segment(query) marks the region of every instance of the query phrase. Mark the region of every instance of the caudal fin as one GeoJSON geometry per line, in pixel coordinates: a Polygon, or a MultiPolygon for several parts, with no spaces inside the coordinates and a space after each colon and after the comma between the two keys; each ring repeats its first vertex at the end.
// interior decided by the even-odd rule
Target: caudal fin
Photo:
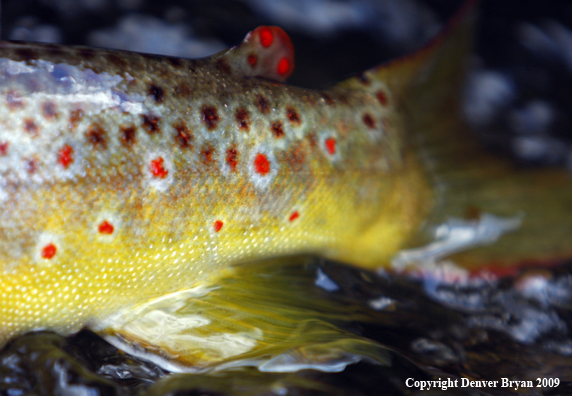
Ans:
{"type": "MultiPolygon", "coordinates": [[[[382,80],[389,88],[396,106],[406,113],[406,130],[409,147],[417,153],[437,194],[437,203],[423,230],[409,245],[413,248],[397,256],[399,260],[409,257],[441,259],[450,259],[458,265],[474,270],[486,268],[505,273],[522,265],[545,265],[557,263],[572,256],[572,244],[569,239],[572,234],[572,175],[558,169],[523,170],[506,158],[500,158],[486,151],[473,135],[461,116],[461,100],[462,84],[471,48],[474,32],[477,1],[468,0],[446,29],[428,45],[416,53],[377,67],[365,73],[365,78],[382,80]]],[[[345,86],[360,86],[360,76],[344,82],[345,86]]]]}

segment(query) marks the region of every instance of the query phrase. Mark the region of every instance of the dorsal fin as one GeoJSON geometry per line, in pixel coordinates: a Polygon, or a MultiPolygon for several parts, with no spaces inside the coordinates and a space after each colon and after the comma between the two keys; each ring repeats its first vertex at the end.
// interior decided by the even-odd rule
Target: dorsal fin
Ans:
{"type": "Polygon", "coordinates": [[[224,58],[232,66],[233,70],[245,77],[258,77],[278,82],[284,82],[294,70],[294,48],[288,35],[282,28],[275,26],[260,26],[247,34],[242,43],[215,57],[216,58],[224,58]]]}

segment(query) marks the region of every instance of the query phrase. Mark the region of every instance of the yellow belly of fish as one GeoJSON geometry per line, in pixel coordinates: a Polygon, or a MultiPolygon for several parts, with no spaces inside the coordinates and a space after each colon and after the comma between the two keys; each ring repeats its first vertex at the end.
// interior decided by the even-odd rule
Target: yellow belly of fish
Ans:
{"type": "MultiPolygon", "coordinates": [[[[28,189],[26,201],[12,203],[15,213],[28,213],[18,220],[21,230],[27,224],[27,240],[2,257],[4,273],[0,278],[0,329],[4,339],[32,329],[48,329],[67,334],[77,331],[84,326],[103,320],[116,311],[179,290],[213,284],[229,265],[250,260],[303,253],[317,254],[367,267],[384,265],[420,223],[430,206],[430,193],[413,162],[391,177],[380,178],[380,174],[333,173],[310,184],[292,182],[284,185],[279,174],[271,196],[246,188],[244,182],[205,177],[192,184],[187,180],[176,181],[168,192],[149,190],[144,194],[113,181],[101,186],[62,184],[46,189],[28,189]],[[42,250],[48,243],[57,246],[57,252],[49,259],[42,256],[42,250]],[[98,227],[104,220],[115,226],[111,235],[99,233],[98,227]]],[[[3,233],[10,235],[10,229],[5,225],[3,233]]]]}

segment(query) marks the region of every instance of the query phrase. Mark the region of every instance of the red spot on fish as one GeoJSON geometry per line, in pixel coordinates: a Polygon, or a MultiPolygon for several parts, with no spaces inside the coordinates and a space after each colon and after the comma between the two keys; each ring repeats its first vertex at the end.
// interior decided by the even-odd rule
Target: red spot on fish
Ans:
{"type": "Polygon", "coordinates": [[[301,121],[299,115],[297,111],[291,107],[287,107],[287,117],[291,123],[295,123],[299,125],[300,125],[301,121]]]}
{"type": "Polygon", "coordinates": [[[154,134],[160,132],[160,128],[159,123],[160,117],[153,115],[149,114],[145,114],[143,115],[142,116],[143,122],[143,126],[147,131],[150,134],[154,134]]]}
{"type": "Polygon", "coordinates": [[[46,259],[50,259],[54,257],[57,251],[57,247],[52,243],[50,243],[44,247],[41,252],[41,256],[46,259]]]}
{"type": "Polygon", "coordinates": [[[176,129],[176,134],[175,138],[177,142],[181,148],[191,148],[192,137],[191,133],[189,129],[184,121],[180,121],[174,125],[175,131],[176,129]]]}
{"type": "Polygon", "coordinates": [[[49,101],[42,104],[42,111],[46,119],[53,119],[57,118],[58,114],[57,113],[57,108],[55,103],[50,101],[49,101]]]}
{"type": "Polygon", "coordinates": [[[267,98],[262,95],[258,95],[256,99],[256,105],[258,108],[261,113],[266,114],[269,112],[270,108],[269,102],[267,98]]]}
{"type": "Polygon", "coordinates": [[[59,150],[58,155],[58,161],[64,168],[68,168],[69,166],[73,161],[73,148],[68,145],[65,145],[59,150]]]}
{"type": "Polygon", "coordinates": [[[376,123],[372,116],[368,113],[365,113],[362,118],[364,123],[371,129],[373,129],[376,127],[376,123]]]}
{"type": "Polygon", "coordinates": [[[151,161],[151,173],[152,173],[154,177],[163,179],[164,178],[168,175],[168,171],[164,167],[164,160],[162,157],[158,157],[158,158],[151,161]]]}
{"type": "Polygon", "coordinates": [[[113,233],[114,231],[114,226],[106,220],[103,221],[103,222],[99,224],[98,229],[99,233],[103,234],[107,234],[109,235],[113,233]]]}
{"type": "Polygon", "coordinates": [[[205,105],[202,110],[203,118],[203,120],[209,130],[216,128],[220,118],[219,118],[216,107],[212,106],[207,106],[205,105]]]}
{"type": "Polygon", "coordinates": [[[388,103],[388,99],[387,95],[383,90],[379,90],[376,94],[377,98],[381,105],[386,106],[388,103]]]}
{"type": "Polygon", "coordinates": [[[9,143],[7,142],[0,142],[0,154],[1,156],[5,156],[7,154],[8,146],[9,148],[9,143]]]}
{"type": "Polygon", "coordinates": [[[290,69],[290,61],[285,57],[284,57],[280,59],[280,60],[277,67],[277,73],[280,75],[287,75],[290,69]]]}
{"type": "Polygon", "coordinates": [[[266,155],[260,153],[258,154],[257,154],[254,160],[254,168],[257,173],[264,176],[270,172],[270,163],[266,155]]]}
{"type": "Polygon", "coordinates": [[[325,140],[325,145],[327,150],[330,155],[334,155],[336,152],[336,140],[333,138],[329,138],[325,140]]]}
{"type": "Polygon", "coordinates": [[[135,142],[136,138],[136,129],[132,126],[121,126],[120,128],[121,140],[123,145],[127,147],[128,147],[132,146],[135,142]]]}
{"type": "Polygon", "coordinates": [[[258,59],[256,55],[254,54],[250,54],[247,58],[249,64],[254,68],[256,65],[258,61],[258,59]]]}
{"type": "Polygon", "coordinates": [[[235,117],[237,122],[238,122],[239,129],[244,129],[247,131],[249,131],[250,116],[248,111],[241,107],[239,107],[236,111],[235,117]]]}
{"type": "Polygon", "coordinates": [[[273,133],[276,138],[279,138],[284,136],[284,133],[281,121],[277,120],[278,121],[274,121],[271,126],[271,129],[273,133]]]}
{"type": "Polygon", "coordinates": [[[223,222],[220,220],[216,220],[213,225],[214,230],[215,232],[219,232],[221,230],[223,226],[223,222]]]}
{"type": "Polygon", "coordinates": [[[33,119],[28,118],[24,120],[24,128],[26,132],[34,136],[36,136],[38,133],[38,128],[33,119]]]}
{"type": "Polygon", "coordinates": [[[87,140],[92,144],[94,148],[98,149],[100,148],[105,150],[107,143],[105,130],[100,126],[96,124],[90,126],[89,130],[87,131],[86,136],[87,140]]]}
{"type": "Polygon", "coordinates": [[[238,153],[234,147],[232,148],[227,150],[227,153],[226,160],[230,167],[233,171],[235,170],[238,162],[238,153]]]}
{"type": "Polygon", "coordinates": [[[266,48],[270,46],[274,40],[274,36],[270,28],[266,27],[260,27],[259,29],[259,33],[260,41],[261,45],[266,48]]]}
{"type": "Polygon", "coordinates": [[[298,218],[300,217],[298,216],[300,216],[298,211],[295,211],[290,215],[289,220],[291,222],[292,222],[298,218]]]}

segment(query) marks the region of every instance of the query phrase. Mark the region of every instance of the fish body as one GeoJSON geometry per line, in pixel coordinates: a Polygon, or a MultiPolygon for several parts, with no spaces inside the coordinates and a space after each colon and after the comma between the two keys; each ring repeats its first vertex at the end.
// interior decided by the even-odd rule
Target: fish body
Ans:
{"type": "Polygon", "coordinates": [[[396,252],[425,216],[431,204],[431,192],[416,158],[406,153],[399,126],[402,122],[388,86],[377,80],[372,91],[339,87],[319,92],[243,75],[236,52],[200,60],[184,60],[113,51],[3,42],[0,49],[0,145],[1,199],[0,239],[6,242],[0,248],[0,333],[4,339],[32,329],[48,329],[68,334],[130,305],[208,282],[231,264],[267,257],[304,253],[318,254],[362,265],[379,265],[396,252]]]}
{"type": "MultiPolygon", "coordinates": [[[[269,322],[254,308],[232,305],[234,281],[246,287],[257,278],[244,273],[233,280],[229,271],[238,263],[281,256],[315,254],[366,268],[386,266],[396,259],[421,265],[478,245],[492,246],[453,256],[456,262],[473,267],[491,263],[507,265],[518,261],[570,256],[568,244],[562,237],[572,222],[567,203],[572,199],[570,177],[562,172],[517,174],[511,166],[477,149],[475,141],[457,134],[465,129],[459,115],[459,94],[464,62],[469,52],[476,1],[468,1],[450,25],[430,45],[412,55],[372,69],[323,91],[283,85],[294,64],[292,44],[286,34],[277,27],[260,27],[249,34],[241,45],[207,59],[189,60],[107,50],[20,43],[0,43],[0,241],[0,341],[28,331],[46,329],[69,335],[86,326],[99,331],[128,351],[153,350],[156,356],[169,349],[167,360],[185,360],[185,365],[207,367],[214,362],[260,350],[256,363],[275,351],[308,345],[294,335],[307,334],[295,325],[314,321],[284,306],[269,322]],[[519,228],[507,245],[495,243],[502,233],[519,228]],[[432,225],[442,225],[428,240],[421,233],[432,225]],[[216,295],[208,293],[218,286],[227,288],[216,295]],[[505,221],[492,215],[509,216],[505,221]]],[[[349,351],[368,351],[354,335],[342,342],[349,351]]],[[[329,336],[337,352],[340,331],[332,328],[329,336]]],[[[322,327],[317,326],[311,340],[322,342],[322,327]]],[[[323,355],[334,361],[330,348],[323,355]]]]}

